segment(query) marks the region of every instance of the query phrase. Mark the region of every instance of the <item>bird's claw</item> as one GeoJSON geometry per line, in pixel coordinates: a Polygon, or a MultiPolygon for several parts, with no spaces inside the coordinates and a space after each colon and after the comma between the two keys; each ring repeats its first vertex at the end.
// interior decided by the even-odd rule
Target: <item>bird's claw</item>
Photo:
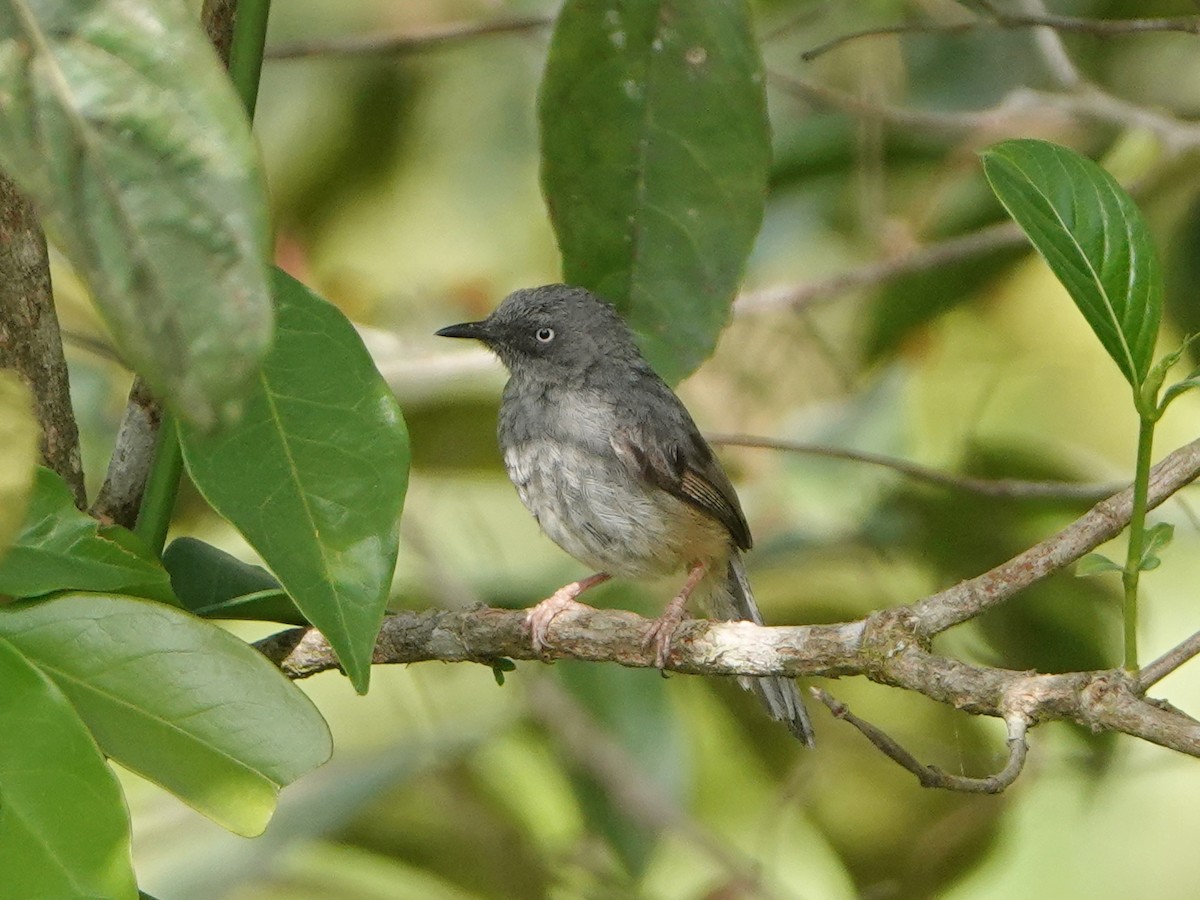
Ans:
{"type": "Polygon", "coordinates": [[[533,650],[540,657],[548,645],[548,631],[553,619],[567,609],[587,609],[586,605],[579,602],[575,599],[576,594],[570,589],[575,585],[569,585],[562,588],[527,611],[524,626],[530,633],[533,650]]]}
{"type": "Polygon", "coordinates": [[[653,621],[643,640],[643,646],[648,649],[653,646],[655,652],[655,666],[660,670],[664,669],[670,656],[672,640],[675,632],[684,619],[687,596],[682,593],[670,602],[660,617],[653,621]]]}

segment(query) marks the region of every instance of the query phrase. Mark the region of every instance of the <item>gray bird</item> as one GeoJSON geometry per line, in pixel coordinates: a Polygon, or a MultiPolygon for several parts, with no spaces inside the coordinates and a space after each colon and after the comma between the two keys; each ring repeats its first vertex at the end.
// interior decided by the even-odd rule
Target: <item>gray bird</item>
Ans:
{"type": "MultiPolygon", "coordinates": [[[[693,593],[705,598],[712,614],[723,620],[763,621],[747,580],[741,551],[751,549],[751,535],[734,488],[681,401],[644,360],[626,323],[611,305],[582,288],[557,284],[515,291],[486,320],[449,326],[437,332],[439,336],[477,339],[495,352],[510,372],[500,408],[498,433],[507,471],[525,505],[551,540],[597,573],[560,589],[528,611],[527,621],[535,651],[544,648],[550,623],[560,611],[579,606],[578,595],[613,576],[637,579],[687,570],[685,584],[647,634],[661,669],[669,656],[672,634],[684,617],[687,601],[693,593]]],[[[769,713],[809,747],[813,744],[812,728],[794,681],[779,677],[747,677],[739,681],[761,698],[769,713]]]]}

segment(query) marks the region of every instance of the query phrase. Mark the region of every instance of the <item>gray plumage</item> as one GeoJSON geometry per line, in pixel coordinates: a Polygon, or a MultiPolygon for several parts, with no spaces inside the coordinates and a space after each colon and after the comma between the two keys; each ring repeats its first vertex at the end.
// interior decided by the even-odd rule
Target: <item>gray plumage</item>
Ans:
{"type": "MultiPolygon", "coordinates": [[[[717,618],[763,622],[744,572],[741,551],[751,548],[751,534],[731,482],[679,399],[644,360],[627,326],[612,306],[580,287],[549,285],[514,292],[484,321],[442,328],[439,335],[479,339],[498,355],[511,374],[503,392],[498,431],[506,468],[521,498],[546,534],[575,558],[601,572],[630,579],[671,574],[703,564],[706,570],[699,587],[717,618]]],[[[787,678],[740,678],[798,738],[811,746],[813,732],[794,682],[787,678]]]]}

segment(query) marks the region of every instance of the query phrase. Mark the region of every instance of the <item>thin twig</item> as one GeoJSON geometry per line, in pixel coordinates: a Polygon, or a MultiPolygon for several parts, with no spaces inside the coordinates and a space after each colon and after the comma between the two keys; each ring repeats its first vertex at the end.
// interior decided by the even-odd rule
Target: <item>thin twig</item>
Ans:
{"type": "Polygon", "coordinates": [[[741,315],[789,310],[796,311],[818,304],[831,301],[848,292],[872,288],[904,276],[932,270],[951,263],[1026,244],[1028,240],[1014,222],[1006,222],[984,228],[972,233],[938,242],[899,257],[865,264],[819,280],[747,292],[739,296],[734,307],[735,313],[741,315]]]}
{"type": "Polygon", "coordinates": [[[926,131],[966,132],[995,127],[1002,118],[1011,117],[1011,113],[999,106],[985,111],[960,111],[950,112],[916,109],[876,103],[855,95],[772,69],[767,72],[770,83],[786,93],[819,108],[845,112],[860,118],[875,120],[900,127],[926,131]]]}
{"type": "Polygon", "coordinates": [[[939,486],[1001,499],[1058,499],[1094,503],[1112,495],[1126,486],[1126,482],[1092,484],[1045,480],[1037,481],[1014,479],[988,479],[956,475],[911,462],[873,453],[819,444],[736,434],[707,435],[709,442],[717,445],[772,449],[864,463],[889,469],[911,478],[939,486]]]}
{"type": "Polygon", "coordinates": [[[1014,782],[1023,769],[1028,749],[1026,738],[1027,723],[1020,716],[1009,719],[1008,762],[1001,771],[993,775],[981,778],[950,774],[936,767],[923,764],[881,729],[857,716],[843,703],[821,689],[815,687],[810,689],[813,695],[828,707],[833,716],[843,720],[854,726],[878,749],[891,759],[916,776],[923,787],[938,788],[960,792],[996,794],[1002,792],[1014,782]]]}
{"type": "Polygon", "coordinates": [[[1155,135],[1162,143],[1169,154],[1176,155],[1200,147],[1200,123],[1151,109],[1115,96],[1091,84],[1084,84],[1070,93],[1049,92],[1018,88],[1004,102],[1016,110],[1023,107],[1057,111],[1075,118],[1086,118],[1127,128],[1143,128],[1155,135]]]}
{"type": "MultiPolygon", "coordinates": [[[[1048,118],[1089,119],[1129,127],[1145,128],[1157,136],[1173,156],[1200,145],[1200,124],[1141,106],[1114,96],[1090,83],[1080,82],[1071,91],[1039,91],[1024,87],[1014,88],[997,104],[987,109],[949,112],[917,109],[873,103],[851,94],[776,71],[769,71],[768,76],[772,84],[807,103],[864,118],[882,121],[899,127],[928,131],[973,132],[978,130],[997,131],[1007,124],[1010,128],[1034,117],[1048,118]]],[[[1026,123],[1020,130],[1029,130],[1026,123]]]]}
{"type": "MultiPolygon", "coordinates": [[[[1129,521],[1132,505],[1132,491],[1128,488],[1097,505],[1066,528],[1010,560],[981,575],[955,585],[916,604],[911,610],[920,622],[918,629],[921,634],[931,637],[955,625],[968,620],[1076,561],[1122,531],[1129,521]]],[[[1196,440],[1173,452],[1152,469],[1149,490],[1149,508],[1154,508],[1195,479],[1200,472],[1200,440],[1196,440]]]]}
{"type": "Polygon", "coordinates": [[[495,21],[455,23],[433,26],[417,31],[411,30],[397,33],[358,35],[282,43],[266,48],[265,57],[272,59],[293,59],[317,56],[388,55],[396,56],[424,52],[487,36],[520,33],[543,29],[553,24],[554,18],[550,16],[529,16],[495,21]]]}
{"type": "Polygon", "coordinates": [[[1139,692],[1143,693],[1196,656],[1200,653],[1200,632],[1197,632],[1186,640],[1141,669],[1138,673],[1136,683],[1139,692]]]}
{"type": "Polygon", "coordinates": [[[1052,15],[1004,14],[992,10],[990,17],[964,22],[941,23],[933,22],[904,24],[871,28],[840,35],[801,54],[801,60],[810,61],[847,44],[875,37],[914,34],[931,34],[954,36],[985,29],[1001,29],[1010,30],[1046,27],[1062,32],[1085,34],[1103,38],[1148,33],[1174,33],[1200,34],[1200,17],[1141,18],[1137,19],[1089,19],[1052,15]]]}
{"type": "Polygon", "coordinates": [[[32,203],[6,174],[0,172],[0,367],[13,369],[29,389],[34,401],[34,411],[41,427],[40,450],[45,465],[58,473],[69,487],[76,505],[82,510],[87,504],[79,445],[78,429],[71,401],[68,374],[52,291],[46,239],[32,203]]]}
{"type": "MultiPolygon", "coordinates": [[[[1059,30],[1052,27],[1035,27],[1033,31],[1033,40],[1048,71],[1059,87],[1064,90],[1072,90],[1084,84],[1085,80],[1077,68],[1067,52],[1059,30]]],[[[1041,0],[1016,0],[1023,7],[1022,13],[1031,18],[1043,18],[1047,12],[1041,0]]],[[[988,3],[980,2],[994,16],[999,15],[988,3]]]]}
{"type": "Polygon", "coordinates": [[[1013,29],[1046,27],[1059,31],[1102,37],[1113,37],[1137,34],[1170,32],[1192,34],[1200,34],[1200,17],[1192,16],[1120,19],[1090,19],[1042,13],[1035,14],[1005,13],[996,9],[988,0],[975,0],[976,4],[987,10],[993,21],[1001,27],[1013,29]]]}
{"type": "Polygon", "coordinates": [[[839,35],[801,53],[800,60],[809,62],[845,45],[872,38],[892,36],[923,35],[951,36],[972,32],[982,28],[995,26],[983,21],[961,21],[948,23],[928,22],[913,22],[887,26],[876,26],[839,35]]]}

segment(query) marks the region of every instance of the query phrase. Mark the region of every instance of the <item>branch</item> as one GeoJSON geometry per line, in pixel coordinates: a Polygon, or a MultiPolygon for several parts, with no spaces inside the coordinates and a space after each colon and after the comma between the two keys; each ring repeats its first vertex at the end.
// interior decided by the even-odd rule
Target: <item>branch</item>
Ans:
{"type": "MultiPolygon", "coordinates": [[[[776,71],[769,71],[771,83],[797,98],[821,108],[839,111],[865,119],[885,122],[899,127],[928,131],[970,132],[983,130],[992,131],[1041,115],[1095,120],[1125,127],[1145,128],[1155,134],[1173,156],[1200,146],[1200,123],[1156,111],[1117,97],[1090,83],[1077,80],[1065,91],[1039,91],[1024,87],[1014,88],[996,105],[983,110],[947,112],[915,109],[872,103],[851,94],[776,71]]],[[[1027,123],[1020,130],[1028,131],[1027,123]]]]}
{"type": "MultiPolygon", "coordinates": [[[[919,621],[919,632],[927,638],[976,616],[1079,559],[1106,541],[1118,535],[1128,523],[1132,507],[1132,489],[1128,488],[1093,507],[1090,511],[1063,530],[988,572],[947,589],[914,605],[912,611],[919,621]]],[[[1200,439],[1173,452],[1152,469],[1149,490],[1149,508],[1155,507],[1200,475],[1200,439]]]]}
{"type": "Polygon", "coordinates": [[[823,302],[828,302],[850,291],[871,288],[904,276],[932,270],[947,264],[1026,244],[1027,239],[1016,224],[1012,221],[984,228],[970,234],[941,241],[899,257],[869,263],[817,281],[746,292],[738,297],[734,309],[737,314],[753,314],[783,310],[800,311],[823,302]]]}
{"type": "Polygon", "coordinates": [[[135,526],[145,488],[153,465],[163,411],[161,405],[141,378],[136,377],[131,388],[116,438],[104,481],[89,512],[95,518],[131,529],[135,526]]]}
{"type": "Polygon", "coordinates": [[[817,444],[736,434],[732,435],[717,434],[706,436],[710,443],[721,446],[733,446],[781,450],[829,458],[860,462],[889,469],[913,479],[939,486],[999,499],[1060,499],[1094,503],[1111,496],[1127,483],[1091,484],[1044,480],[1036,481],[1013,479],[988,479],[955,475],[918,464],[878,454],[817,444]]]}
{"type": "MultiPolygon", "coordinates": [[[[1178,711],[1140,696],[1131,677],[1119,670],[1044,675],[971,665],[926,651],[912,609],[900,608],[878,612],[861,621],[831,625],[761,627],[750,622],[687,621],[679,627],[666,669],[693,675],[864,676],[875,682],[913,691],[971,713],[1006,718],[1019,715],[1031,723],[1070,719],[1099,730],[1120,731],[1189,755],[1200,756],[1200,723],[1178,711]]],[[[525,625],[525,611],[479,608],[467,611],[402,612],[385,618],[372,660],[377,664],[406,664],[425,661],[474,662],[495,667],[504,659],[608,661],[635,667],[654,667],[654,654],[643,640],[654,622],[623,610],[568,610],[555,618],[549,631],[552,643],[541,657],[534,654],[525,625]]],[[[293,628],[259,641],[255,646],[290,678],[304,678],[339,666],[326,638],[314,628],[293,628]]]]}
{"type": "Polygon", "coordinates": [[[1011,118],[1014,113],[1000,104],[987,110],[946,112],[901,107],[871,102],[856,95],[775,70],[771,70],[767,72],[771,83],[788,94],[818,108],[848,113],[862,119],[882,122],[900,127],[926,131],[966,132],[997,127],[1002,119],[1011,118]]]}
{"type": "Polygon", "coordinates": [[[1005,14],[982,2],[990,17],[963,22],[943,23],[931,22],[905,24],[872,28],[841,35],[802,53],[801,60],[811,61],[826,53],[850,43],[881,36],[915,34],[960,35],[983,29],[998,29],[1013,30],[1046,27],[1062,32],[1085,34],[1103,38],[1150,33],[1175,33],[1200,34],[1200,17],[1176,17],[1123,19],[1090,19],[1053,15],[1005,14]]]}
{"type": "Polygon", "coordinates": [[[1150,687],[1163,679],[1200,653],[1200,632],[1197,632],[1183,642],[1140,670],[1137,679],[1137,686],[1140,693],[1144,693],[1150,687]]]}
{"type": "MultiPolygon", "coordinates": [[[[857,621],[828,625],[766,627],[747,622],[687,621],[679,627],[665,668],[684,674],[738,676],[864,676],[876,682],[913,691],[970,713],[1004,718],[1010,729],[1010,762],[1004,771],[965,790],[1002,789],[1023,763],[1025,750],[1012,746],[1027,726],[1050,720],[1073,720],[1097,730],[1116,730],[1192,756],[1200,756],[1200,723],[1163,702],[1142,697],[1148,685],[1198,653],[1198,635],[1150,666],[1141,678],[1118,669],[1045,675],[974,665],[933,653],[929,648],[931,636],[978,614],[1074,561],[1126,526],[1132,501],[1127,490],[1102,502],[1062,531],[993,570],[909,606],[883,610],[857,621]]],[[[405,664],[424,661],[473,662],[496,667],[511,659],[608,661],[635,667],[655,666],[655,655],[645,639],[654,623],[628,611],[584,609],[564,611],[553,620],[545,654],[535,654],[526,627],[525,611],[484,608],[462,611],[433,610],[393,614],[385,618],[372,659],[376,664],[405,664]]],[[[301,679],[339,666],[326,638],[314,628],[294,628],[272,635],[254,645],[290,678],[301,679]]],[[[1200,475],[1199,439],[1171,453],[1152,470],[1149,501],[1154,507],[1200,475]]]]}
{"type": "Polygon", "coordinates": [[[883,753],[916,776],[922,786],[971,793],[1000,793],[1012,784],[1023,770],[1028,748],[1025,735],[1029,723],[1021,716],[1013,716],[1008,719],[1009,734],[1008,738],[1009,758],[1004,770],[994,775],[981,778],[949,774],[936,767],[922,764],[891,737],[877,727],[853,714],[846,705],[819,688],[812,688],[811,692],[827,707],[835,718],[844,720],[855,727],[883,753]]]}
{"type": "MultiPolygon", "coordinates": [[[[1052,27],[1034,27],[1033,40],[1049,73],[1060,88],[1068,90],[1081,86],[1085,79],[1068,55],[1059,30],[1052,27]]],[[[1021,12],[1024,18],[1045,18],[1046,10],[1042,0],[1015,0],[1022,7],[1021,12]]],[[[986,0],[978,0],[981,6],[988,10],[994,17],[1000,15],[986,0]]]]}
{"type": "Polygon", "coordinates": [[[60,475],[71,490],[75,503],[82,510],[87,504],[80,454],[78,429],[71,402],[68,373],[52,292],[46,240],[34,208],[12,180],[0,172],[0,367],[13,369],[30,390],[41,431],[40,449],[44,464],[60,475]]]}
{"type": "Polygon", "coordinates": [[[454,23],[429,27],[419,31],[410,31],[388,34],[376,34],[308,40],[273,45],[266,50],[265,57],[272,59],[291,59],[318,56],[340,56],[381,54],[402,55],[417,53],[465,42],[479,37],[526,32],[549,27],[555,20],[550,16],[530,16],[487,22],[454,23]]]}
{"type": "MultiPolygon", "coordinates": [[[[619,610],[592,610],[560,613],[553,621],[554,647],[541,656],[534,652],[525,623],[525,611],[482,607],[472,610],[405,612],[385,617],[372,660],[379,665],[430,661],[473,662],[491,666],[504,659],[542,660],[567,658],[637,667],[655,667],[655,650],[643,641],[651,622],[633,613],[619,610]]],[[[863,623],[766,629],[748,622],[710,623],[695,621],[680,627],[668,669],[688,674],[855,674],[858,669],[853,660],[863,623]]],[[[299,679],[340,667],[325,637],[314,628],[292,628],[259,641],[254,645],[290,678],[299,679]]]]}
{"type": "MultiPolygon", "coordinates": [[[[1127,127],[1143,128],[1154,133],[1174,156],[1200,145],[1200,124],[1148,109],[1113,96],[1087,83],[1068,93],[1040,92],[1025,88],[1015,90],[989,110],[951,113],[901,108],[870,103],[850,94],[775,71],[768,73],[773,83],[788,93],[814,105],[907,128],[959,131],[995,130],[1005,121],[1041,113],[1090,118],[1127,127]]],[[[871,289],[906,276],[931,271],[949,264],[1027,245],[1027,239],[1015,222],[1007,221],[964,235],[933,243],[901,256],[867,263],[818,280],[745,292],[738,297],[733,310],[739,315],[788,310],[798,312],[857,290],[871,289]]]]}

